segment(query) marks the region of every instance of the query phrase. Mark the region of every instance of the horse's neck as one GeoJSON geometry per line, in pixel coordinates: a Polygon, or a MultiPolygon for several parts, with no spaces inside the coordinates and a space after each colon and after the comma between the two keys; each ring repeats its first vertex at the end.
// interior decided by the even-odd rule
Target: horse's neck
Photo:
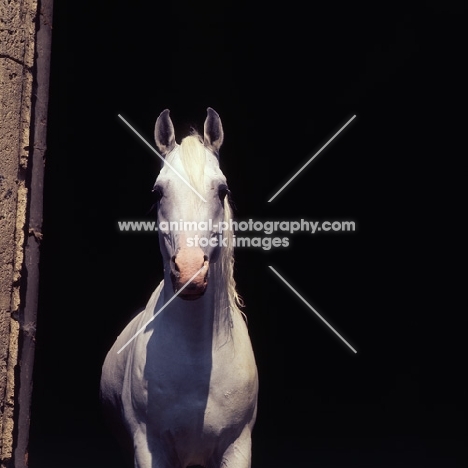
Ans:
{"type": "MultiPolygon", "coordinates": [[[[198,343],[201,339],[220,341],[225,342],[230,333],[229,328],[225,323],[230,323],[226,314],[230,315],[230,311],[226,309],[226,304],[219,303],[219,298],[215,291],[216,287],[215,281],[212,280],[208,284],[204,295],[200,298],[194,301],[188,301],[177,298],[172,301],[167,308],[166,318],[167,322],[180,331],[187,340],[193,340],[198,343]]],[[[164,295],[164,303],[167,303],[174,295],[173,287],[169,272],[170,268],[165,268],[163,293],[164,295]]]]}

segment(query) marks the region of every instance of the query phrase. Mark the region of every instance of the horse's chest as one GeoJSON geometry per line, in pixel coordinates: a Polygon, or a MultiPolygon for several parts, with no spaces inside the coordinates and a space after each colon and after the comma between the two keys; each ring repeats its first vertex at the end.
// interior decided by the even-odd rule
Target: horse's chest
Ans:
{"type": "Polygon", "coordinates": [[[211,352],[181,359],[180,355],[154,354],[147,358],[147,362],[140,374],[144,382],[139,400],[142,408],[158,432],[170,431],[178,439],[182,440],[192,434],[196,434],[216,438],[228,426],[243,425],[251,413],[255,397],[256,375],[250,371],[250,366],[242,364],[235,359],[229,363],[224,363],[223,357],[215,355],[211,352]]]}
{"type": "Polygon", "coordinates": [[[243,408],[244,402],[243,396],[248,392],[249,384],[246,380],[237,378],[233,379],[221,379],[217,377],[216,372],[210,372],[203,366],[194,366],[188,370],[184,365],[178,373],[174,367],[168,372],[156,372],[147,380],[147,405],[161,415],[167,413],[171,419],[184,418],[215,422],[212,414],[221,415],[224,419],[229,418],[235,407],[236,411],[243,408]]]}

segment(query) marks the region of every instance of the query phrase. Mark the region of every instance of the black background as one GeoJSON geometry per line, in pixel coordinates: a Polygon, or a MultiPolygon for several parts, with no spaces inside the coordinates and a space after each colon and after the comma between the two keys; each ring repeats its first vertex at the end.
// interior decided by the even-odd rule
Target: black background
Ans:
{"type": "Polygon", "coordinates": [[[104,6],[93,1],[55,4],[40,303],[31,429],[30,468],[125,468],[122,457],[101,416],[98,398],[100,370],[105,354],[131,315],[144,305],[163,275],[157,235],[118,232],[117,221],[149,219],[152,185],[160,168],[156,156],[116,117],[121,113],[151,144],[155,120],[162,110],[169,107],[179,140],[192,125],[201,130],[208,105],[219,112],[226,132],[220,164],[229,181],[238,220],[355,220],[358,229],[353,233],[294,234],[287,249],[236,249],[236,278],[243,297],[260,375],[259,414],[253,437],[253,468],[344,467],[466,467],[466,388],[463,358],[466,314],[457,301],[451,234],[455,220],[447,215],[447,201],[458,197],[453,179],[460,151],[450,147],[453,135],[462,130],[453,113],[458,104],[458,76],[463,60],[455,51],[462,38],[463,8],[454,3],[421,2],[410,5],[331,3],[321,7],[291,3],[183,2],[113,1],[104,6]],[[359,351],[355,355],[276,278],[267,265],[272,265],[359,351]],[[355,113],[358,117],[271,204],[266,201],[355,113]]]}

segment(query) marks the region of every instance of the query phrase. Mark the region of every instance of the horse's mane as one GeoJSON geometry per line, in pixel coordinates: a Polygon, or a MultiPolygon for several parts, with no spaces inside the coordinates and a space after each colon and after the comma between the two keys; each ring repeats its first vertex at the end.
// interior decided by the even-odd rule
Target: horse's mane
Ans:
{"type": "MultiPolygon", "coordinates": [[[[229,311],[243,315],[245,319],[245,314],[239,309],[244,306],[242,298],[238,294],[234,277],[234,245],[233,238],[235,234],[229,229],[222,233],[227,239],[228,246],[221,247],[220,255],[217,262],[211,265],[212,270],[210,276],[210,280],[215,282],[215,300],[219,308],[218,321],[223,322],[227,326],[231,325],[231,315],[229,311]]],[[[199,193],[204,194],[206,190],[204,178],[204,170],[206,163],[206,149],[202,138],[198,133],[192,130],[191,134],[186,137],[181,141],[180,148],[180,156],[182,164],[190,182],[199,193]]],[[[230,221],[232,218],[232,209],[227,196],[224,200],[224,220],[230,227],[230,221]]]]}

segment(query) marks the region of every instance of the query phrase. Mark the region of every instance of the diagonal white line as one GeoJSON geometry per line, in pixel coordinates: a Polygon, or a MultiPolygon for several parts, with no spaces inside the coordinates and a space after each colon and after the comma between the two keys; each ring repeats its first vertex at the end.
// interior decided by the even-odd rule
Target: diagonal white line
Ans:
{"type": "Polygon", "coordinates": [[[203,266],[177,291],[177,293],[172,296],[151,318],[151,319],[146,322],[125,344],[125,345],[120,348],[117,352],[118,355],[146,328],[148,324],[152,322],[175,298],[189,285],[192,281],[204,268],[203,266]]]}
{"type": "Polygon", "coordinates": [[[327,143],[320,148],[320,150],[315,153],[296,173],[268,200],[269,203],[288,185],[292,182],[292,180],[298,176],[300,172],[302,172],[312,161],[326,146],[328,146],[331,141],[336,138],[337,135],[342,132],[347,125],[349,125],[350,122],[356,118],[355,114],[344,126],[329,139],[327,143]]]}
{"type": "Polygon", "coordinates": [[[268,267],[289,287],[307,306],[326,324],[344,343],[355,353],[357,353],[357,351],[338,333],[320,314],[301,296],[283,277],[271,266],[268,267]]]}
{"type": "Polygon", "coordinates": [[[200,193],[196,189],[192,187],[188,181],[165,159],[161,156],[157,150],[150,144],[146,141],[144,137],[127,121],[118,113],[118,117],[138,136],[157,156],[175,172],[184,183],[199,197],[202,201],[207,202],[204,197],[200,195],[200,193]]]}

